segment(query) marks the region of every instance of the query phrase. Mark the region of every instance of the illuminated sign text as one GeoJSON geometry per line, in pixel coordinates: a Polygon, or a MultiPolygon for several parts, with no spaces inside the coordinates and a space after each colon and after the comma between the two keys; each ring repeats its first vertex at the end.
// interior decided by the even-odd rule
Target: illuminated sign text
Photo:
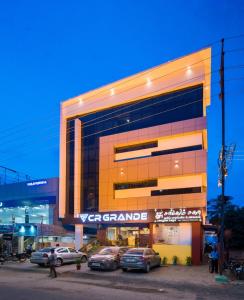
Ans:
{"type": "Polygon", "coordinates": [[[33,186],[46,185],[47,183],[47,181],[45,180],[40,180],[42,181],[37,181],[29,182],[25,185],[29,186],[33,186]]]}
{"type": "Polygon", "coordinates": [[[145,222],[149,221],[148,216],[148,212],[116,212],[112,213],[103,213],[85,214],[81,214],[79,215],[82,223],[115,223],[113,222],[119,223],[128,222],[126,223],[135,222],[145,222]]]}
{"type": "Polygon", "coordinates": [[[179,209],[168,209],[157,211],[156,209],[155,214],[155,218],[154,222],[159,223],[163,223],[182,222],[188,222],[201,221],[202,219],[202,214],[201,209],[194,209],[183,208],[179,209]]]}

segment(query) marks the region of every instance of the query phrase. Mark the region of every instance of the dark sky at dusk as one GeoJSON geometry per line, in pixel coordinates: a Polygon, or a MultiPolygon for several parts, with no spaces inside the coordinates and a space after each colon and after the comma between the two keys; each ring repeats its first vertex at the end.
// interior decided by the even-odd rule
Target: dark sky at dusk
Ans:
{"type": "MultiPolygon", "coordinates": [[[[59,162],[59,102],[95,88],[187,54],[213,43],[212,78],[212,103],[208,110],[209,153],[208,162],[208,198],[212,198],[220,192],[217,187],[217,158],[221,143],[221,103],[217,96],[219,91],[218,76],[220,45],[217,41],[224,37],[237,36],[244,33],[244,1],[233,0],[175,1],[116,0],[112,1],[52,0],[32,1],[34,0],[8,1],[0,0],[0,101],[1,105],[0,132],[0,165],[18,170],[37,178],[44,178],[58,176],[59,162]]],[[[243,182],[244,156],[244,116],[244,37],[226,39],[226,131],[227,143],[236,143],[237,149],[227,182],[227,194],[233,195],[236,203],[243,204],[244,198],[243,182]]]]}

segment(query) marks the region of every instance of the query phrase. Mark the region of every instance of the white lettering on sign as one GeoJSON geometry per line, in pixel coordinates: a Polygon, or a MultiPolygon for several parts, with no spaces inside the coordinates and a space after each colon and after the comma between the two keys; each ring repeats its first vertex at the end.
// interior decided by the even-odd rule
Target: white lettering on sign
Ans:
{"type": "Polygon", "coordinates": [[[133,222],[140,221],[138,222],[144,221],[148,221],[148,213],[146,212],[133,212],[131,213],[109,213],[99,214],[101,213],[93,214],[81,214],[79,215],[82,223],[97,223],[101,222],[105,223],[114,222],[133,222]]]}
{"type": "Polygon", "coordinates": [[[37,181],[29,182],[25,185],[29,186],[32,186],[45,185],[47,184],[47,181],[45,180],[40,180],[42,181],[37,181]]]}
{"type": "Polygon", "coordinates": [[[165,210],[155,211],[155,222],[157,223],[161,222],[162,223],[183,222],[188,222],[201,221],[202,219],[202,214],[201,209],[171,209],[169,210],[165,210]]]}

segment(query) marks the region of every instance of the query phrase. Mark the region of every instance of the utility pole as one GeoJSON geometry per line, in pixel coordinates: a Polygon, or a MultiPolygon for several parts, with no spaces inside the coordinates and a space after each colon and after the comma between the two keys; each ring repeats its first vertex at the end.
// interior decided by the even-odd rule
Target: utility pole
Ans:
{"type": "Polygon", "coordinates": [[[12,252],[11,250],[13,256],[14,244],[14,239],[15,225],[15,217],[12,213],[12,246],[11,244],[12,248],[12,252]]]}
{"type": "Polygon", "coordinates": [[[44,247],[43,236],[43,221],[44,217],[42,214],[41,219],[41,235],[42,245],[42,249],[44,247]]]}
{"type": "Polygon", "coordinates": [[[225,134],[225,98],[224,65],[224,39],[222,39],[221,42],[221,55],[220,76],[220,94],[222,117],[222,140],[221,161],[220,167],[221,177],[221,214],[220,218],[221,218],[219,242],[220,257],[219,272],[221,276],[223,272],[224,254],[224,228],[225,206],[225,176],[227,175],[226,164],[226,155],[225,134]]]}

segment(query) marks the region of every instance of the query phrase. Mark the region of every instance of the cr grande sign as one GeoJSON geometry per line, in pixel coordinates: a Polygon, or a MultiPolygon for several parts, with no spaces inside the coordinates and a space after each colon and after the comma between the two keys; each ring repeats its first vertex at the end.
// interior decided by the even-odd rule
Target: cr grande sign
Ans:
{"type": "Polygon", "coordinates": [[[81,223],[85,224],[92,223],[141,223],[149,222],[151,221],[150,214],[148,211],[137,211],[135,212],[122,212],[102,213],[89,213],[81,214],[79,215],[81,222],[81,223]]]}

